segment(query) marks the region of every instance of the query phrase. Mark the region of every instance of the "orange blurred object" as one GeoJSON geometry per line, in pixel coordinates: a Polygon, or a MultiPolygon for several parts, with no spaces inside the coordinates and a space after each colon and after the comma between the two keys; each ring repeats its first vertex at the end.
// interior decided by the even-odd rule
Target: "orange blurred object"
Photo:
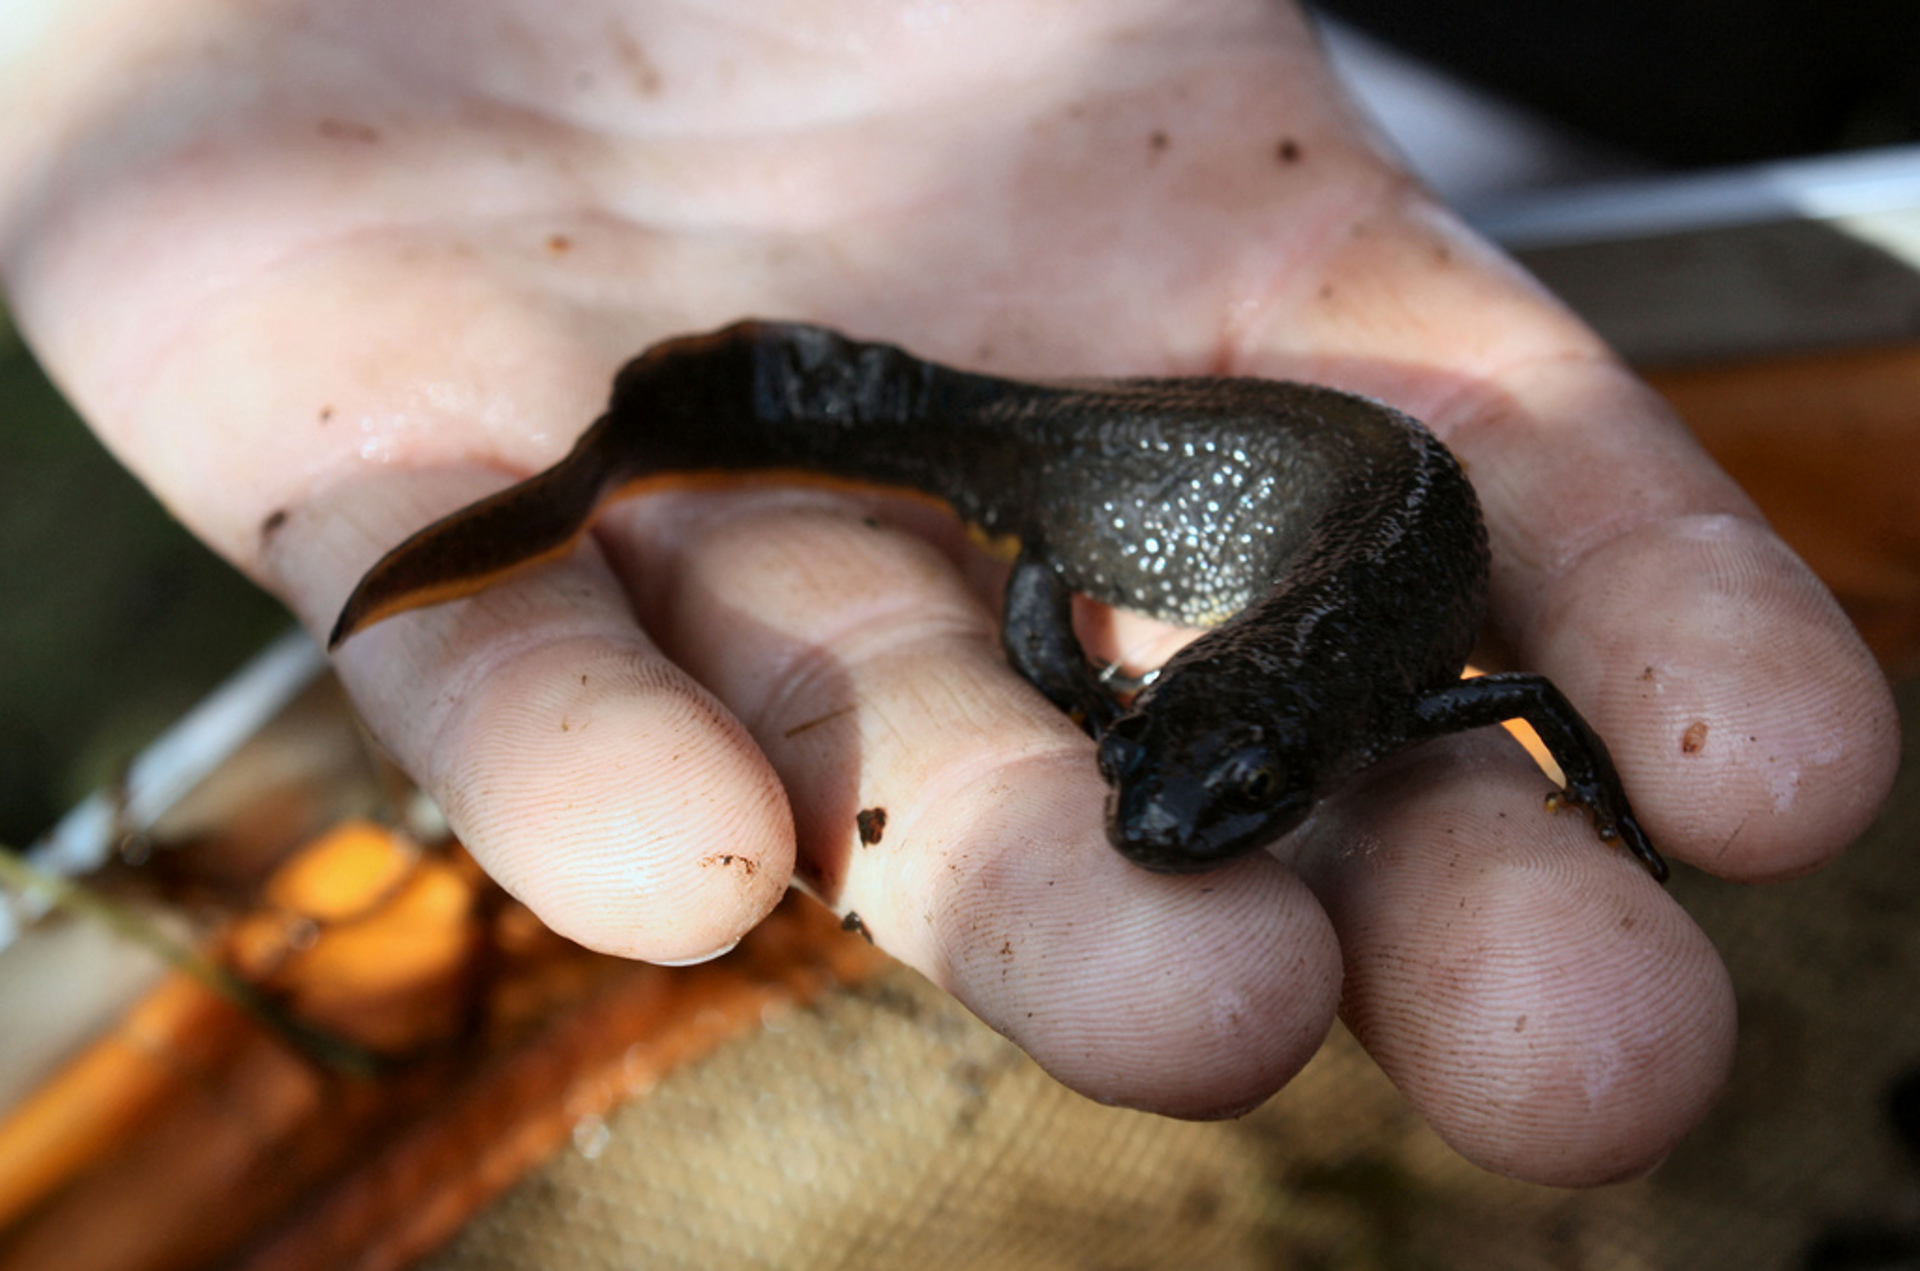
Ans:
{"type": "Polygon", "coordinates": [[[1920,507],[1915,474],[1920,471],[1920,346],[1904,345],[1660,371],[1649,376],[1715,457],[1753,497],[1775,528],[1832,589],[1875,653],[1897,678],[1920,668],[1920,507]]]}
{"type": "Polygon", "coordinates": [[[262,1266],[398,1265],[442,1240],[470,1211],[568,1139],[575,1124],[654,1082],[673,1065],[756,1023],[769,1003],[798,1000],[866,973],[882,959],[817,905],[792,897],[729,957],[697,968],[668,969],[596,955],[560,939],[503,894],[457,849],[431,855],[376,825],[347,823],[287,861],[264,886],[265,904],[234,921],[215,943],[215,957],[299,1025],[375,1053],[382,1063],[374,1078],[327,1070],[288,1038],[199,980],[175,971],[104,1037],[0,1123],[0,1267],[67,1271],[189,1268],[257,1249],[262,1266]],[[297,1233],[272,1243],[278,1223],[297,1233]]]}

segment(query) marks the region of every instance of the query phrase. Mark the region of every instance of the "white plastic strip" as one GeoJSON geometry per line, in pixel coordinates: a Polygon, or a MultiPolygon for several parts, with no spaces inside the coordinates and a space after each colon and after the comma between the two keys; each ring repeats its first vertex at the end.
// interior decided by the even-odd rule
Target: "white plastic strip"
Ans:
{"type": "MultiPolygon", "coordinates": [[[[115,789],[96,791],[77,805],[27,852],[27,862],[41,871],[67,878],[80,876],[106,863],[120,836],[146,830],[279,712],[327,667],[325,656],[304,632],[296,630],[274,641],[141,753],[130,766],[125,782],[115,789]]],[[[44,898],[25,896],[0,905],[0,950],[12,943],[18,925],[36,918],[45,908],[44,898]]]]}
{"type": "Polygon", "coordinates": [[[1767,164],[1712,172],[1577,186],[1514,196],[1467,211],[1468,218],[1482,231],[1513,250],[1651,237],[1678,232],[1793,219],[1820,219],[1868,222],[1920,212],[1920,146],[1903,146],[1852,154],[1767,164]]]}

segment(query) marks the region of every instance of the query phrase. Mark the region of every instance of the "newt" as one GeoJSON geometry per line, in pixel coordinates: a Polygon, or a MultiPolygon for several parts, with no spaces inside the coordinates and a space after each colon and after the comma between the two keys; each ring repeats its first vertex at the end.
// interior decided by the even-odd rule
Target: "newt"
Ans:
{"type": "Polygon", "coordinates": [[[1668,872],[1634,815],[1603,741],[1548,678],[1519,672],[1460,678],[1486,611],[1490,550],[1477,498],[1456,457],[1419,421],[1370,399],[1317,385],[1228,377],[1018,381],[956,369],[813,325],[748,321],[652,346],[617,373],[609,407],[557,465],[418,531],[373,566],[345,602],[328,647],[389,615],[469,594],[574,544],[605,500],[662,479],[708,474],[793,473],[917,491],[940,500],[990,541],[1018,544],[1003,606],[1002,643],[1010,665],[1096,738],[1099,770],[1110,787],[1105,829],[1114,847],[1140,866],[1169,873],[1208,869],[1281,838],[1329,791],[1382,758],[1442,735],[1524,718],[1537,732],[1566,777],[1556,801],[1585,806],[1602,841],[1619,843],[1660,881],[1668,872]],[[1086,657],[1071,623],[1072,594],[1205,630],[1134,691],[1105,680],[1086,657]]]}

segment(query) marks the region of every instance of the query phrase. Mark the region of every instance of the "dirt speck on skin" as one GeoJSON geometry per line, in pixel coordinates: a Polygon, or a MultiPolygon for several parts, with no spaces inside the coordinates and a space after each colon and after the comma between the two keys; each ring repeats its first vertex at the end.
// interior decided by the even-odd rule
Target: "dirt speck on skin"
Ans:
{"type": "Polygon", "coordinates": [[[367,144],[377,143],[381,138],[378,130],[367,124],[335,118],[324,118],[317,123],[316,130],[321,137],[330,140],[367,144]]]}
{"type": "Polygon", "coordinates": [[[887,813],[884,806],[861,810],[856,817],[856,825],[859,839],[863,846],[877,846],[882,840],[887,822],[887,813]]]}
{"type": "Polygon", "coordinates": [[[1214,1222],[1226,1205],[1226,1200],[1219,1188],[1208,1183],[1196,1183],[1189,1186],[1182,1194],[1177,1209],[1177,1221],[1190,1228],[1204,1228],[1214,1222]]]}
{"type": "Polygon", "coordinates": [[[659,96],[664,91],[664,76],[649,56],[644,47],[631,33],[619,28],[611,28],[608,33],[610,45],[627,70],[632,86],[642,97],[651,98],[659,96]]]}
{"type": "Polygon", "coordinates": [[[702,858],[699,863],[702,867],[738,869],[746,876],[751,877],[758,873],[758,863],[752,858],[742,855],[730,853],[719,853],[702,858]]]}
{"type": "Polygon", "coordinates": [[[1682,735],[1680,743],[1681,753],[1688,755],[1696,754],[1704,748],[1710,727],[1705,720],[1696,720],[1688,726],[1682,735]]]}

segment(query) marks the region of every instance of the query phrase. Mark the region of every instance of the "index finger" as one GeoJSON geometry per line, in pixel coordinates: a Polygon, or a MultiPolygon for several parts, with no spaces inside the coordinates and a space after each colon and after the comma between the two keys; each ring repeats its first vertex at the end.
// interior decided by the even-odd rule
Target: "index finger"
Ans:
{"type": "MultiPolygon", "coordinates": [[[[493,876],[567,937],[603,951],[667,964],[701,960],[730,948],[778,902],[792,873],[795,850],[792,816],[779,779],[734,715],[668,658],[636,623],[627,594],[592,542],[567,557],[507,580],[462,603],[430,609],[365,632],[336,652],[336,665],[375,737],[438,799],[462,840],[493,876]]],[[[323,631],[362,569],[405,530],[499,486],[498,475],[467,470],[426,470],[350,481],[294,507],[269,544],[265,563],[311,629],[323,631]]]]}

